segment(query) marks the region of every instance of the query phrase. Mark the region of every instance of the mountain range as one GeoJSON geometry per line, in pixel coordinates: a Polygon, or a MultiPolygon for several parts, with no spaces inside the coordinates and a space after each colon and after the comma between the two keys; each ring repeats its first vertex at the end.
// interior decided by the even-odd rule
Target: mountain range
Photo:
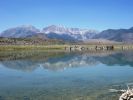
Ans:
{"type": "Polygon", "coordinates": [[[102,39],[114,41],[120,42],[133,43],[133,27],[128,29],[110,29],[104,30],[100,32],[96,30],[88,29],[73,28],[69,28],[61,26],[52,25],[44,28],[41,30],[40,30],[35,27],[31,25],[22,25],[22,26],[11,28],[4,31],[0,33],[0,37],[13,38],[26,38],[38,36],[43,36],[46,40],[46,38],[51,39],[57,39],[67,41],[87,41],[91,39],[102,39]]]}

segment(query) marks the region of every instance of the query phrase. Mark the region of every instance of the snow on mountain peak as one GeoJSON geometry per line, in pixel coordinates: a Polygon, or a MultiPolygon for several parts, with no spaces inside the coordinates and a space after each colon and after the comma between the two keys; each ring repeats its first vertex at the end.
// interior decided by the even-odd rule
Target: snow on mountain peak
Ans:
{"type": "Polygon", "coordinates": [[[39,30],[33,26],[31,25],[23,25],[21,26],[20,26],[8,29],[2,32],[0,36],[3,37],[10,37],[17,38],[24,37],[31,36],[38,33],[39,32],[41,31],[39,30]]]}
{"type": "Polygon", "coordinates": [[[92,32],[92,33],[97,31],[93,30],[84,29],[74,28],[68,28],[64,26],[58,25],[60,26],[52,25],[44,28],[43,29],[43,33],[47,33],[45,34],[52,33],[65,34],[81,34],[81,35],[86,33],[87,32],[92,32]]]}
{"type": "Polygon", "coordinates": [[[75,39],[82,40],[89,39],[87,38],[91,38],[98,32],[94,30],[83,29],[77,28],[69,28],[59,25],[60,26],[52,25],[44,28],[43,27],[42,33],[44,33],[48,35],[52,33],[53,35],[53,33],[59,35],[66,35],[75,39]]]}

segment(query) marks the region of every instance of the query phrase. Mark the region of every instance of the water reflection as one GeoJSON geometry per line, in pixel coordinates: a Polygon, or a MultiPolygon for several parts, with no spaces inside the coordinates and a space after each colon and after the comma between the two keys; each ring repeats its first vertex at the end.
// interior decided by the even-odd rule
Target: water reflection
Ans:
{"type": "Polygon", "coordinates": [[[38,67],[42,67],[42,68],[54,71],[63,70],[68,69],[66,68],[84,67],[88,67],[95,66],[101,63],[104,64],[106,64],[108,66],[112,66],[117,65],[124,66],[128,65],[132,67],[133,65],[133,52],[102,52],[84,53],[78,54],[80,53],[75,53],[57,52],[28,52],[24,51],[26,52],[17,52],[5,53],[5,52],[0,55],[0,64],[4,66],[5,67],[18,70],[27,71],[32,71],[38,68],[38,67]]]}
{"type": "Polygon", "coordinates": [[[125,85],[126,83],[133,82],[132,75],[133,77],[133,52],[127,51],[129,52],[116,52],[110,51],[94,52],[96,51],[90,52],[70,52],[72,53],[66,52],[55,52],[33,51],[24,51],[18,52],[0,52],[0,100],[118,100],[120,94],[112,93],[109,92],[108,89],[113,88],[122,89],[126,88],[125,85]]]}

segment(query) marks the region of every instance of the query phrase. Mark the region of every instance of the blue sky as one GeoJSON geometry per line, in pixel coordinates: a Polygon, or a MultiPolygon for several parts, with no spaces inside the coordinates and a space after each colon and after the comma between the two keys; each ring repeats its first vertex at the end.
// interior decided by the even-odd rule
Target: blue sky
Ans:
{"type": "Polygon", "coordinates": [[[0,31],[2,31],[8,28],[17,26],[22,25],[33,25],[40,29],[46,26],[53,25],[63,25],[69,27],[75,27],[93,29],[102,30],[110,28],[129,28],[133,26],[133,0],[0,0],[0,31]]]}

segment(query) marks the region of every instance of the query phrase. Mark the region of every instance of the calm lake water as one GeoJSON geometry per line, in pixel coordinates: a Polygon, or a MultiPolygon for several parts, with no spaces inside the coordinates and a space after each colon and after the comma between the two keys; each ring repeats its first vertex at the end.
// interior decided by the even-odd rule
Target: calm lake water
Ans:
{"type": "Polygon", "coordinates": [[[113,93],[109,92],[109,89],[126,89],[126,83],[133,83],[133,52],[128,51],[122,52],[105,52],[107,51],[99,52],[74,53],[54,52],[32,51],[25,51],[17,52],[0,52],[0,100],[117,100],[121,94],[117,93],[113,93]]]}

